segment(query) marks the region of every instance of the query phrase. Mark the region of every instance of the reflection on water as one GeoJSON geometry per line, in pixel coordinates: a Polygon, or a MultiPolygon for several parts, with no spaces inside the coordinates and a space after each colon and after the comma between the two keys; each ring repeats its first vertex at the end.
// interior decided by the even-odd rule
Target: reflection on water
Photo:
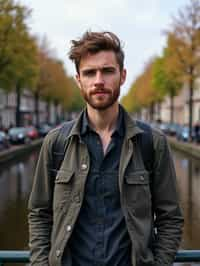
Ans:
{"type": "Polygon", "coordinates": [[[183,209],[185,221],[184,232],[183,238],[182,247],[186,249],[200,249],[200,192],[199,194],[200,188],[200,167],[199,160],[195,160],[194,158],[187,157],[180,153],[174,151],[174,156],[176,171],[177,175],[180,198],[183,209]]]}
{"type": "MultiPolygon", "coordinates": [[[[199,192],[200,184],[200,167],[199,160],[192,158],[178,152],[173,152],[177,176],[179,193],[184,215],[185,222],[184,226],[183,239],[182,243],[181,248],[186,249],[200,249],[200,207],[200,196],[199,192]]],[[[177,265],[182,265],[186,266],[195,265],[200,265],[200,263],[187,263],[183,264],[174,264],[177,265]]]]}
{"type": "Polygon", "coordinates": [[[39,152],[35,151],[28,156],[20,158],[17,162],[12,162],[12,163],[1,166],[0,179],[0,240],[0,250],[7,249],[28,249],[28,237],[27,214],[27,201],[30,191],[32,183],[34,169],[36,160],[39,152]]]}
{"type": "MultiPolygon", "coordinates": [[[[29,155],[4,166],[0,168],[0,245],[0,250],[7,249],[28,249],[28,236],[27,213],[27,202],[31,188],[32,180],[36,162],[39,153],[35,151],[29,155]]],[[[200,249],[200,190],[200,166],[199,161],[175,151],[173,153],[177,176],[180,198],[183,209],[185,219],[184,236],[183,234],[182,248],[187,249],[200,249]]]]}

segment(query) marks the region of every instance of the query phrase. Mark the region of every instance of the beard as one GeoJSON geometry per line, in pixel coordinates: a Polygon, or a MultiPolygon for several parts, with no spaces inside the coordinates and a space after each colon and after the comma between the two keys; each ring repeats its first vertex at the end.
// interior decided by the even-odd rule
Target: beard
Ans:
{"type": "Polygon", "coordinates": [[[100,88],[88,93],[82,87],[81,92],[83,97],[88,105],[97,110],[105,110],[112,106],[118,99],[120,94],[120,84],[113,90],[112,90],[105,88],[100,89],[100,88]]]}

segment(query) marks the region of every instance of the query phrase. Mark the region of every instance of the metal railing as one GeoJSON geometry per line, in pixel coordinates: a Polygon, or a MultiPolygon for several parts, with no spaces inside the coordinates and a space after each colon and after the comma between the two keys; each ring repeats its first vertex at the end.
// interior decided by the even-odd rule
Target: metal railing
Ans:
{"type": "MultiPolygon", "coordinates": [[[[28,251],[0,251],[0,266],[2,266],[6,263],[28,263],[29,261],[30,256],[30,252],[28,251]]],[[[179,250],[176,256],[175,262],[200,262],[200,250],[179,250]]]]}
{"type": "Polygon", "coordinates": [[[18,251],[10,250],[8,251],[0,251],[0,266],[4,266],[5,263],[28,263],[29,261],[30,256],[30,252],[28,251],[18,251]]]}

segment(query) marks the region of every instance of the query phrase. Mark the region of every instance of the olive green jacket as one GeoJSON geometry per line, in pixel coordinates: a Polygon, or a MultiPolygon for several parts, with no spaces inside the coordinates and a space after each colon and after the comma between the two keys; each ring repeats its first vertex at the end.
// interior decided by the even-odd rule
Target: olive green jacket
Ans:
{"type": "MultiPolygon", "coordinates": [[[[121,205],[132,244],[132,266],[171,266],[180,243],[182,231],[183,220],[178,201],[176,186],[176,177],[172,158],[166,138],[160,131],[152,129],[154,148],[154,163],[152,175],[146,170],[141,156],[139,144],[136,140],[136,135],[141,134],[142,131],[130,117],[125,111],[125,125],[126,131],[121,152],[119,172],[119,182],[121,205]]],[[[44,266],[58,266],[62,265],[62,256],[64,249],[67,257],[68,266],[72,266],[70,251],[68,247],[68,241],[72,232],[83,201],[85,184],[90,166],[90,159],[86,145],[81,141],[80,134],[81,114],[74,124],[70,133],[66,138],[67,148],[62,165],[57,172],[53,167],[53,161],[54,157],[52,149],[60,129],[53,129],[46,137],[42,146],[34,178],[32,190],[29,201],[29,223],[30,239],[31,265],[44,266]]]]}

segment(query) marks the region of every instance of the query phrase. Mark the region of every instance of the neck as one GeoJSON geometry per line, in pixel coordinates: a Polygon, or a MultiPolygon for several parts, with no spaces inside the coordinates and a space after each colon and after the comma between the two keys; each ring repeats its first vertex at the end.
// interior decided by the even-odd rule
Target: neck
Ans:
{"type": "Polygon", "coordinates": [[[89,122],[94,130],[99,133],[104,132],[113,132],[116,126],[118,114],[119,112],[119,105],[118,103],[105,110],[98,110],[94,109],[89,106],[87,106],[87,110],[89,122]]]}

